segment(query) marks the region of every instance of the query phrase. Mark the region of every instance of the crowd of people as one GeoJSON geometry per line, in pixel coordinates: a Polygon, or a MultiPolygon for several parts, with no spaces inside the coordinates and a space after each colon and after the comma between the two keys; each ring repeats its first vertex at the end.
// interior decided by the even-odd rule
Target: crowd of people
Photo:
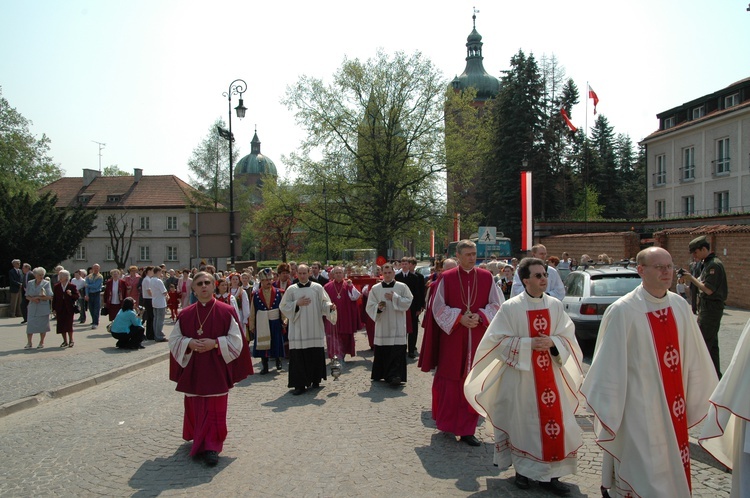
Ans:
{"type": "MultiPolygon", "coordinates": [[[[277,268],[224,273],[210,266],[178,273],[161,267],[129,268],[126,276],[113,269],[106,281],[95,264],[88,272],[56,269],[54,283],[41,268],[22,267],[22,275],[29,349],[33,334],[40,333],[39,347],[43,347],[52,306],[64,347],[72,347],[74,314],[84,323],[87,310],[96,329],[100,315],[108,315],[118,348],[138,349],[144,339],[167,342],[163,329],[168,308],[174,327],[168,339],[171,353],[170,377],[185,395],[184,438],[193,441],[192,455],[202,455],[208,465],[217,465],[225,437],[228,390],[253,372],[252,358],[261,359],[261,374],[268,374],[272,358],[278,374],[288,360],[288,386],[293,395],[301,395],[327,379],[327,366],[356,355],[354,333],[365,328],[374,356],[370,378],[397,388],[407,382],[407,361],[419,356],[419,369],[433,373],[432,415],[438,429],[473,447],[482,445],[475,433],[480,415],[486,418],[494,432],[494,464],[503,469],[514,466],[516,486],[526,490],[536,480],[542,489],[562,497],[571,491],[559,478],[575,473],[582,437],[574,414],[582,394],[594,414],[597,443],[603,448],[602,496],[690,496],[691,478],[687,431],[712,412],[701,442],[735,471],[733,486],[742,497],[748,492],[750,432],[745,430],[750,410],[747,392],[750,324],[743,334],[731,365],[722,381],[718,363],[718,324],[727,293],[724,269],[704,236],[690,242],[689,251],[696,263],[691,273],[678,275],[698,298],[695,311],[682,296],[670,292],[676,274],[670,253],[656,246],[639,252],[634,262],[642,284],[609,306],[603,318],[591,366],[585,377],[573,324],[561,304],[565,293],[560,272],[575,270],[578,263],[567,255],[548,256],[545,246],[536,244],[522,261],[491,260],[477,265],[477,246],[469,240],[458,243],[455,257],[437,261],[428,278],[415,271],[417,259],[408,257],[379,266],[325,268],[319,263],[281,263],[277,268]],[[421,312],[424,338],[418,355],[417,342],[421,312]]],[[[605,253],[596,261],[584,254],[584,265],[613,264],[605,253]]]]}

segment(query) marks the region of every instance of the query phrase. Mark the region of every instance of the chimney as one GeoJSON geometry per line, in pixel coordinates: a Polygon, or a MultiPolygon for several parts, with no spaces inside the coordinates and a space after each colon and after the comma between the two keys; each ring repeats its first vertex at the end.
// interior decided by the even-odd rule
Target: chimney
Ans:
{"type": "Polygon", "coordinates": [[[143,170],[142,168],[134,168],[134,182],[137,183],[141,180],[142,176],[143,170]]]}
{"type": "Polygon", "coordinates": [[[84,187],[88,187],[92,183],[94,179],[101,176],[101,174],[98,170],[88,169],[83,169],[83,183],[84,187]]]}

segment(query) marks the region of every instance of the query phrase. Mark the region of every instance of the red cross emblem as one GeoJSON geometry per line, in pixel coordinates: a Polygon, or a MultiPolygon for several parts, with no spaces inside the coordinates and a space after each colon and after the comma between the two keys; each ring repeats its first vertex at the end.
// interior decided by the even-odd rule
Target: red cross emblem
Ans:
{"type": "Polygon", "coordinates": [[[690,455],[689,446],[685,445],[680,448],[680,454],[683,465],[685,465],[689,464],[690,460],[690,455]]]}
{"type": "Polygon", "coordinates": [[[652,312],[654,316],[658,318],[660,322],[664,323],[667,319],[668,311],[668,307],[663,309],[652,312]]]}

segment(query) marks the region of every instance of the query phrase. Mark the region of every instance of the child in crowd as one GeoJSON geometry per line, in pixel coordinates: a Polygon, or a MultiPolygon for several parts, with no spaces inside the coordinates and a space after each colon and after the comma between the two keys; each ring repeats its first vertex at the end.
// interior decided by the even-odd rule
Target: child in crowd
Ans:
{"type": "Polygon", "coordinates": [[[179,304],[180,304],[181,293],[177,291],[175,284],[170,284],[168,292],[168,300],[167,304],[170,311],[170,315],[172,323],[176,321],[178,313],[179,304]]]}

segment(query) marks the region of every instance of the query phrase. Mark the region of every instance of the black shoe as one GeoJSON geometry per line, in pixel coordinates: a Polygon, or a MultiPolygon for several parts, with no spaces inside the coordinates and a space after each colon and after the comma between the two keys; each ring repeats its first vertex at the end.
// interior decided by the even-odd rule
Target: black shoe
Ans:
{"type": "Polygon", "coordinates": [[[530,483],[528,478],[527,477],[520,474],[516,473],[515,478],[515,485],[520,489],[521,489],[525,490],[530,488],[530,483]]]}
{"type": "Polygon", "coordinates": [[[141,345],[143,344],[138,344],[137,349],[145,349],[145,346],[141,345]]]}
{"type": "Polygon", "coordinates": [[[554,478],[547,482],[539,482],[540,487],[545,490],[550,492],[558,496],[568,496],[570,493],[570,488],[566,485],[560,482],[558,478],[554,478]]]}
{"type": "Polygon", "coordinates": [[[318,382],[313,382],[311,387],[314,388],[318,388],[320,387],[320,383],[318,382]]]}
{"type": "Polygon", "coordinates": [[[478,447],[481,446],[481,442],[473,435],[466,435],[460,437],[460,441],[467,443],[470,446],[478,447]]]}
{"type": "Polygon", "coordinates": [[[606,488],[603,486],[601,486],[600,489],[602,497],[603,498],[611,498],[607,488],[606,488]]]}
{"type": "Polygon", "coordinates": [[[269,373],[269,371],[268,367],[264,367],[259,373],[261,374],[259,375],[265,375],[269,373]]]}
{"type": "Polygon", "coordinates": [[[388,383],[392,386],[397,387],[401,385],[401,381],[402,382],[400,377],[396,376],[388,380],[388,383]]]}
{"type": "Polygon", "coordinates": [[[282,368],[282,363],[280,358],[276,358],[276,368],[277,370],[281,370],[282,368]]]}
{"type": "Polygon", "coordinates": [[[208,466],[212,467],[217,465],[219,461],[219,453],[215,451],[206,451],[204,454],[204,458],[208,466]]]}
{"type": "Polygon", "coordinates": [[[295,388],[292,392],[293,395],[300,395],[306,392],[306,388],[302,387],[300,388],[295,388]]]}
{"type": "Polygon", "coordinates": [[[416,358],[416,353],[412,352],[410,352],[409,354],[408,352],[408,356],[411,360],[412,359],[416,358]]]}
{"type": "Polygon", "coordinates": [[[27,324],[27,321],[25,320],[20,323],[22,324],[27,324]]]}

